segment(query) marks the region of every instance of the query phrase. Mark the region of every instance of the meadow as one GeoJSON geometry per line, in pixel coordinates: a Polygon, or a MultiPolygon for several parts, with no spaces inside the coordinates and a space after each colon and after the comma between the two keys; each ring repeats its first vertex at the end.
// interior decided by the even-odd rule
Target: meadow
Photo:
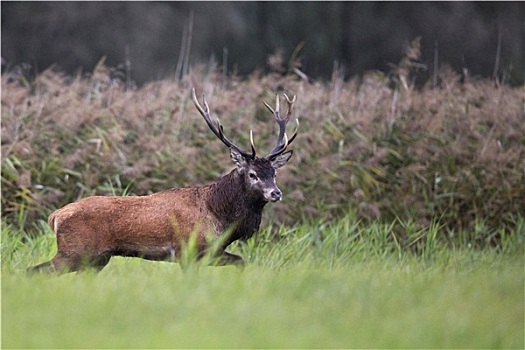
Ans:
{"type": "Polygon", "coordinates": [[[330,82],[315,81],[286,69],[284,74],[255,72],[243,79],[232,76],[225,78],[216,67],[195,67],[181,80],[166,79],[135,88],[102,62],[90,73],[71,77],[51,69],[42,72],[32,81],[14,71],[2,74],[2,222],[1,233],[2,309],[2,348],[524,348],[525,164],[524,87],[512,87],[482,79],[462,80],[459,74],[442,66],[434,84],[415,85],[417,45],[391,73],[372,72],[347,80],[336,68],[330,82]],[[26,268],[50,259],[56,250],[55,238],[45,220],[54,209],[89,195],[142,195],[175,187],[210,183],[233,168],[227,149],[211,135],[190,100],[192,86],[209,101],[213,119],[218,115],[232,139],[245,146],[249,143],[249,129],[253,129],[257,149],[271,149],[277,131],[262,101],[272,102],[277,92],[298,96],[294,113],[301,122],[292,160],[278,174],[277,182],[284,195],[283,201],[266,207],[260,233],[246,242],[234,244],[228,249],[245,257],[246,268],[207,266],[208,258],[198,262],[189,248],[180,263],[152,262],[134,258],[114,258],[103,271],[58,276],[26,275],[26,268]]]}
{"type": "Polygon", "coordinates": [[[246,268],[206,266],[205,262],[184,261],[182,265],[165,262],[152,262],[134,258],[114,258],[101,273],[88,272],[60,276],[26,275],[26,267],[50,258],[56,248],[50,229],[35,238],[16,241],[8,226],[2,229],[2,348],[401,348],[524,348],[524,252],[525,222],[520,222],[515,235],[504,238],[500,250],[490,249],[480,250],[467,246],[450,247],[435,239],[441,229],[438,225],[413,234],[427,243],[418,253],[402,249],[392,238],[392,226],[361,223],[350,214],[332,222],[319,221],[296,225],[290,228],[270,226],[245,244],[236,244],[229,250],[243,255],[247,262],[246,268]]]}

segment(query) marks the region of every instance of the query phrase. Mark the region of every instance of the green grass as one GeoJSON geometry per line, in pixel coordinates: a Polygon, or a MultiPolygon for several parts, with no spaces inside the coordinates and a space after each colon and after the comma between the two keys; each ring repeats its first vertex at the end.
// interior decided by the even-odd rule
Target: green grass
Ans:
{"type": "Polygon", "coordinates": [[[524,348],[524,225],[516,225],[516,233],[504,238],[499,249],[472,250],[468,245],[450,246],[443,237],[444,233],[436,224],[426,230],[412,233],[415,242],[396,242],[394,225],[358,224],[349,216],[333,222],[311,222],[288,228],[267,229],[244,245],[236,244],[231,249],[243,255],[247,261],[247,268],[194,266],[183,271],[178,264],[153,262],[130,258],[116,258],[99,274],[89,272],[53,277],[38,275],[29,277],[23,271],[29,266],[46,260],[53,256],[54,240],[50,232],[30,239],[6,224],[2,229],[2,347],[7,348],[360,348],[524,348]]]}

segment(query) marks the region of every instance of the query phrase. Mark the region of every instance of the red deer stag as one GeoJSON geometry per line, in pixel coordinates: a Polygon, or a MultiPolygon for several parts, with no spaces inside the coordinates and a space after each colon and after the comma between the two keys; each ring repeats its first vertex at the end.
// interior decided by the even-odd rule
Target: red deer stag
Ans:
{"type": "Polygon", "coordinates": [[[293,152],[287,149],[297,135],[298,121],[293,135],[289,140],[285,132],[295,99],[290,99],[285,95],[288,109],[285,116],[281,116],[278,95],[275,110],[265,103],[266,107],[272,112],[279,127],[277,143],[266,157],[256,157],[252,131],[250,132],[251,152],[247,152],[224,136],[223,127],[217,119],[217,126],[212,122],[207,101],[203,96],[204,107],[200,105],[193,89],[192,95],[195,106],[211,130],[230,149],[231,159],[237,167],[213,184],[197,187],[176,188],[145,196],[92,196],[79,200],[53,212],[47,220],[56,236],[58,249],[55,257],[50,261],[33,267],[32,271],[55,271],[60,273],[77,271],[87,268],[103,269],[112,256],[140,257],[151,260],[178,260],[181,250],[194,234],[198,255],[202,256],[209,248],[211,242],[221,240],[218,252],[219,264],[245,264],[241,257],[224,251],[226,247],[235,240],[249,238],[258,231],[264,206],[269,202],[276,202],[282,200],[282,193],[275,183],[275,171],[287,163],[293,152]]]}

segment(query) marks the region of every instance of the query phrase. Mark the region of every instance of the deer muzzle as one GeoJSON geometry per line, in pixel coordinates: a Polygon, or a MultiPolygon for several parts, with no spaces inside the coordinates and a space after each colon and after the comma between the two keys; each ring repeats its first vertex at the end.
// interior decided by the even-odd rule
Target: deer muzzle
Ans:
{"type": "Polygon", "coordinates": [[[264,195],[265,199],[271,202],[277,202],[281,200],[282,200],[282,193],[279,189],[275,187],[276,188],[271,188],[266,190],[264,193],[264,195]]]}

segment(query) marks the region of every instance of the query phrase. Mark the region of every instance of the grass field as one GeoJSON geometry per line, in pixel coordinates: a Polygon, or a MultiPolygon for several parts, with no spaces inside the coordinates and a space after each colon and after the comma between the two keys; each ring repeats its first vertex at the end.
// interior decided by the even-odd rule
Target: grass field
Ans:
{"type": "Polygon", "coordinates": [[[2,226],[2,347],[7,348],[399,348],[524,348],[524,223],[519,221],[514,235],[505,238],[499,249],[474,250],[467,245],[449,246],[440,237],[444,232],[436,225],[418,233],[417,240],[423,244],[419,250],[402,247],[392,237],[392,227],[378,224],[359,224],[350,216],[332,222],[310,222],[289,228],[267,229],[245,244],[236,244],[231,248],[244,256],[248,264],[244,270],[234,267],[210,267],[197,264],[181,269],[178,264],[146,261],[132,258],[116,258],[99,274],[89,272],[55,277],[41,275],[27,276],[24,271],[26,267],[51,257],[55,248],[52,233],[24,239],[8,225],[2,226]]]}

